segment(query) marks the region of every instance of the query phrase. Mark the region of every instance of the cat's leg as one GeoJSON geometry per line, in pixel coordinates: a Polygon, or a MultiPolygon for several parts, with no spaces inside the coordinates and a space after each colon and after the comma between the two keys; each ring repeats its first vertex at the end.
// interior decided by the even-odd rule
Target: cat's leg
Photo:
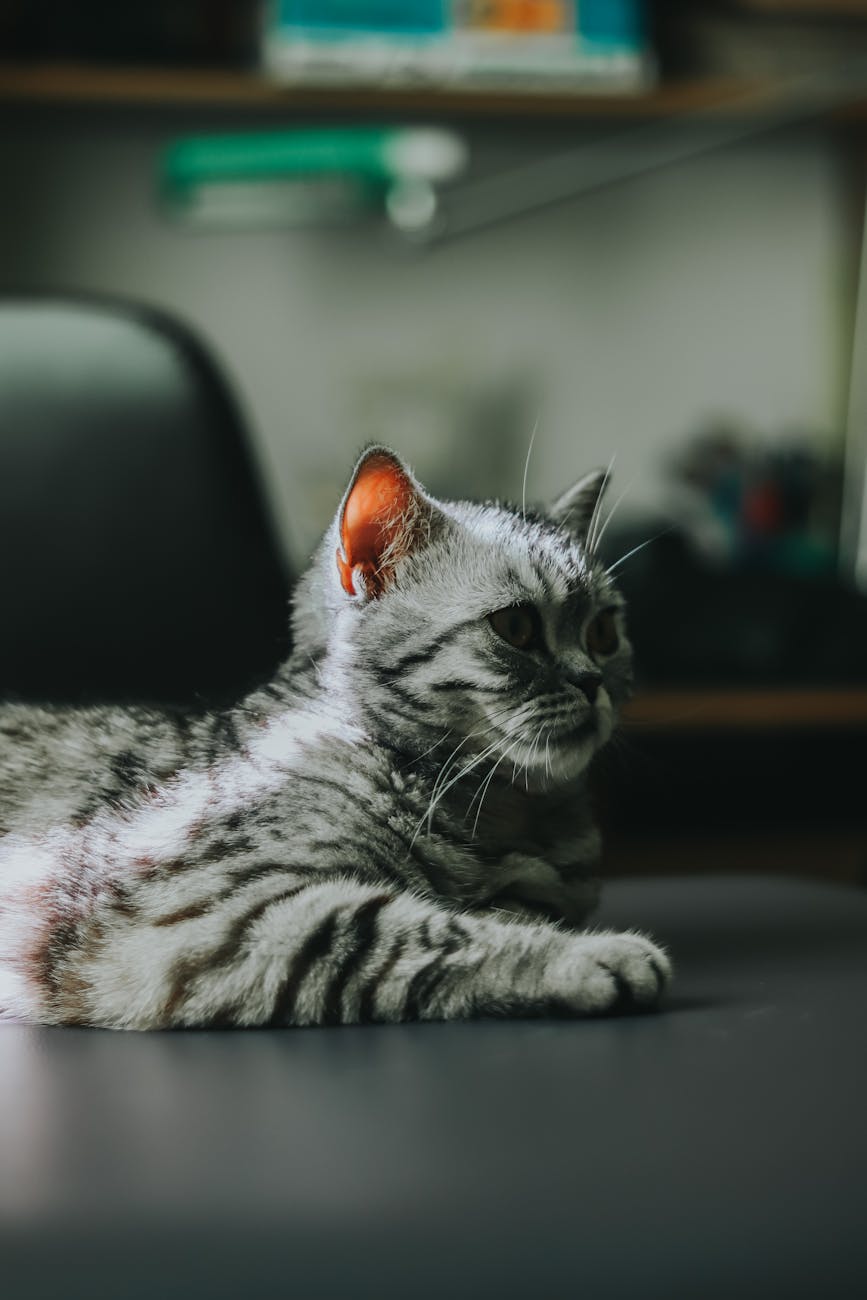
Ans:
{"type": "Polygon", "coordinates": [[[627,1006],[653,1006],[668,979],[670,967],[664,952],[640,935],[571,933],[550,924],[504,919],[495,912],[461,913],[408,893],[344,878],[279,870],[170,907],[165,889],[144,881],[141,890],[117,898],[104,893],[84,910],[69,903],[59,931],[42,912],[22,964],[27,983],[16,1003],[26,1018],[51,1023],[74,1023],[139,1029],[199,1025],[305,1025],[464,1018],[480,1015],[599,1014],[627,1006]]]}
{"type": "Polygon", "coordinates": [[[305,914],[304,938],[286,958],[269,1007],[270,1023],[313,1024],[454,1019],[483,1015],[598,1014],[630,1005],[648,1007],[656,1003],[670,974],[669,961],[662,951],[642,936],[617,934],[573,935],[549,925],[504,920],[494,915],[456,913],[415,896],[342,883],[309,888],[294,906],[305,914]]]}
{"type": "Polygon", "coordinates": [[[414,895],[345,878],[298,881],[273,886],[237,908],[188,909],[188,913],[104,929],[96,943],[78,953],[54,979],[69,986],[78,1022],[141,1028],[206,1025],[312,1025],[452,1019],[483,1015],[600,1014],[627,1006],[652,1007],[669,978],[667,956],[646,938],[631,934],[574,934],[549,924],[504,920],[495,914],[455,912],[414,895]]]}
{"type": "MultiPolygon", "coordinates": [[[[452,912],[404,894],[379,903],[381,939],[360,966],[356,979],[341,994],[341,1019],[386,1021],[455,1019],[484,1015],[527,1016],[543,1014],[576,1015],[599,1014],[632,1007],[653,1007],[670,978],[670,964],[664,952],[645,937],[633,934],[573,934],[547,923],[505,919],[495,914],[452,912]]],[[[296,1013],[317,1015],[317,986],[314,981],[298,999],[296,1013]]]]}

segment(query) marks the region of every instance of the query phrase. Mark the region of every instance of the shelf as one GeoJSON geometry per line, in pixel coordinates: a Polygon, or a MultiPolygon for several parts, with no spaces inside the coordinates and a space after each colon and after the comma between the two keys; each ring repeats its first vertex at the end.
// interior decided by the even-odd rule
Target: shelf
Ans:
{"type": "MultiPolygon", "coordinates": [[[[0,64],[0,103],[40,105],[112,105],[130,107],[192,107],[305,112],[347,112],[435,116],[601,118],[662,118],[667,116],[717,114],[754,116],[773,111],[786,101],[786,87],[775,83],[711,79],[673,82],[646,93],[629,94],[501,93],[469,89],[292,88],[276,84],[255,73],[229,70],[152,68],[66,64],[0,64]]],[[[867,90],[863,99],[833,112],[835,120],[867,118],[867,90]]]]}
{"type": "Polygon", "coordinates": [[[642,728],[669,733],[712,731],[787,730],[818,728],[867,728],[867,688],[841,689],[769,689],[739,690],[679,689],[647,691],[636,696],[623,711],[623,722],[626,727],[642,728]]]}
{"type": "Polygon", "coordinates": [[[746,874],[814,877],[864,887],[867,883],[867,833],[859,828],[814,827],[799,825],[794,829],[786,827],[742,828],[723,833],[716,825],[711,833],[693,830],[685,834],[643,828],[640,833],[630,835],[612,828],[603,836],[603,873],[608,878],[623,876],[746,874]]]}

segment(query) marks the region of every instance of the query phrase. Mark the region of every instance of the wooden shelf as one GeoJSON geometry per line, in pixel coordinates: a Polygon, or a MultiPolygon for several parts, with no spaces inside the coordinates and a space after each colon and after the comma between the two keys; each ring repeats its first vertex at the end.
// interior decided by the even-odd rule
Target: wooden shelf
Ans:
{"type": "Polygon", "coordinates": [[[847,828],[797,826],[744,829],[722,834],[718,828],[681,834],[643,829],[639,834],[628,835],[611,829],[603,837],[603,872],[606,877],[681,874],[688,875],[737,873],[795,875],[838,881],[863,887],[867,884],[867,832],[857,827],[847,828]]]}
{"type": "MultiPolygon", "coordinates": [[[[61,64],[0,64],[0,104],[61,105],[112,105],[130,107],[192,107],[305,112],[346,112],[435,116],[603,118],[660,118],[670,116],[715,114],[752,116],[775,110],[787,99],[784,84],[713,79],[674,82],[642,94],[501,93],[460,89],[327,89],[293,88],[279,85],[254,72],[61,64]]],[[[867,88],[863,100],[834,111],[834,119],[867,117],[867,88]]]]}
{"type": "Polygon", "coordinates": [[[625,727],[645,728],[660,732],[777,730],[815,728],[867,728],[867,688],[842,689],[718,690],[656,690],[637,695],[622,712],[625,727]]]}

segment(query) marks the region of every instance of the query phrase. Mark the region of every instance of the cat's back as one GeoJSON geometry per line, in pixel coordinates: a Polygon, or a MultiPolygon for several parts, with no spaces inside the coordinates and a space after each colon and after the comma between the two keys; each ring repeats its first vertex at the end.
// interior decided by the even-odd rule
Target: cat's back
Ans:
{"type": "Polygon", "coordinates": [[[0,704],[0,833],[44,828],[50,824],[86,820],[102,803],[122,799],[142,784],[163,779],[185,761],[184,725],[156,708],[111,706],[83,708],[45,706],[8,702],[0,704]]]}

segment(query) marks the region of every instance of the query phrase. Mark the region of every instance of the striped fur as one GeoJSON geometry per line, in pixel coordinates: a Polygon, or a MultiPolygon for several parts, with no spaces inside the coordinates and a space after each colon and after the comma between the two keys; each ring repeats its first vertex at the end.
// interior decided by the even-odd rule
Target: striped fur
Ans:
{"type": "Polygon", "coordinates": [[[639,934],[586,933],[579,929],[597,899],[598,838],[583,785],[587,764],[611,733],[630,684],[631,659],[618,593],[593,552],[603,481],[595,475],[565,495],[547,514],[529,515],[498,505],[434,502],[386,449],[372,448],[361,460],[340,509],[295,597],[295,654],[268,685],[226,712],[183,718],[142,708],[46,709],[7,705],[0,714],[0,1013],[39,1022],[141,1029],[201,1025],[306,1025],[498,1015],[584,1014],[655,1002],[670,973],[666,954],[639,934]],[[488,621],[493,610],[533,605],[542,638],[527,651],[503,641],[488,621]],[[348,535],[349,494],[373,465],[378,475],[374,527],[348,535]],[[603,655],[588,648],[588,626],[602,608],[617,627],[616,648],[603,655]],[[379,500],[393,479],[401,484],[400,509],[389,514],[379,500]]]}

